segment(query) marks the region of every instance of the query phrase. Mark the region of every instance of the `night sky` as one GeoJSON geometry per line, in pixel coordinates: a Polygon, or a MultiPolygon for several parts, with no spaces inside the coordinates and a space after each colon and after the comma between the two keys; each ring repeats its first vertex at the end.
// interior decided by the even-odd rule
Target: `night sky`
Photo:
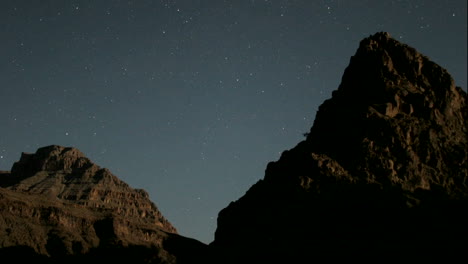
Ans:
{"type": "Polygon", "coordinates": [[[395,38],[414,47],[448,70],[459,87],[467,88],[467,0],[425,1],[385,1],[251,0],[91,1],[1,0],[0,5],[0,170],[9,170],[22,152],[33,152],[40,147],[53,144],[76,147],[97,164],[108,169],[133,187],[147,189],[152,200],[182,235],[208,242],[213,240],[218,212],[245,193],[248,188],[263,176],[267,163],[278,159],[282,151],[294,147],[311,127],[318,107],[339,85],[343,71],[363,38],[380,31],[387,31],[395,38]]]}

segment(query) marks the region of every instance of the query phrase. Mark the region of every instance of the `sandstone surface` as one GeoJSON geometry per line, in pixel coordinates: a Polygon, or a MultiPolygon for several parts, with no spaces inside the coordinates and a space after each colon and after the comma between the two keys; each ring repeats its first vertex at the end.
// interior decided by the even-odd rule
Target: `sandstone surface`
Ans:
{"type": "Polygon", "coordinates": [[[151,202],[146,191],[132,188],[109,171],[94,164],[77,149],[58,146],[48,146],[37,150],[34,154],[23,153],[20,160],[13,165],[11,172],[1,172],[0,177],[0,254],[11,256],[17,254],[24,257],[49,261],[76,261],[93,260],[101,258],[114,259],[118,264],[130,259],[134,263],[176,263],[178,258],[168,251],[165,243],[170,240],[193,245],[195,248],[202,247],[201,243],[177,235],[177,231],[163,216],[154,203],[151,202]]]}

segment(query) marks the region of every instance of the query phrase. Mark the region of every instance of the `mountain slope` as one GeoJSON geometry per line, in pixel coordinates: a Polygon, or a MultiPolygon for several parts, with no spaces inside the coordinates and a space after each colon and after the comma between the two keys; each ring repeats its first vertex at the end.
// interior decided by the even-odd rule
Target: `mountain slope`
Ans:
{"type": "Polygon", "coordinates": [[[420,260],[434,257],[449,258],[463,253],[468,247],[468,219],[466,214],[468,207],[468,116],[467,95],[461,88],[457,87],[448,72],[412,48],[395,40],[387,33],[378,33],[363,40],[344,73],[340,87],[319,107],[314,124],[305,140],[292,149],[284,152],[279,160],[268,164],[264,178],[251,187],[244,196],[219,212],[215,241],[209,247],[218,254],[216,261],[228,263],[256,263],[261,262],[310,263],[315,260],[362,260],[377,261],[406,258],[420,260]]]}
{"type": "Polygon", "coordinates": [[[189,244],[196,248],[203,247],[201,243],[178,236],[174,227],[165,219],[144,190],[132,188],[105,169],[94,164],[77,149],[58,146],[48,146],[37,150],[35,154],[22,154],[21,159],[13,165],[11,172],[3,172],[0,176],[0,245],[0,254],[23,256],[30,256],[48,261],[74,261],[78,262],[102,258],[113,259],[121,264],[124,259],[130,259],[135,263],[175,263],[179,258],[167,250],[165,243],[169,241],[178,241],[189,244]]]}

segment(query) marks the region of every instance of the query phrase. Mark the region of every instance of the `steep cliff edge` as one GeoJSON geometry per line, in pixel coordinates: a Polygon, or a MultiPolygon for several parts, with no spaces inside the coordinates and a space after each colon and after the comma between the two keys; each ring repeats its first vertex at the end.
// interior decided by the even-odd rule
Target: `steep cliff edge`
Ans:
{"type": "MultiPolygon", "coordinates": [[[[196,248],[203,247],[201,243],[178,236],[174,227],[165,219],[144,190],[132,188],[105,169],[94,164],[77,149],[58,146],[48,146],[37,150],[34,154],[23,153],[20,160],[13,165],[11,172],[2,172],[0,176],[0,236],[0,255],[12,255],[42,259],[46,262],[51,261],[74,261],[78,263],[82,261],[101,259],[113,260],[120,264],[125,260],[130,260],[134,263],[177,263],[178,257],[166,249],[166,242],[180,241],[196,248]]],[[[177,246],[171,246],[171,250],[177,250],[177,246]]]]}
{"type": "Polygon", "coordinates": [[[369,260],[374,261],[410,259],[417,260],[429,259],[433,257],[450,258],[464,253],[468,247],[468,119],[467,93],[455,85],[448,72],[412,48],[395,40],[387,33],[378,33],[363,40],[344,73],[340,87],[319,108],[313,125],[305,140],[292,149],[284,152],[279,160],[268,164],[264,178],[251,187],[245,195],[219,213],[215,240],[209,247],[218,254],[217,261],[228,263],[257,263],[261,262],[310,263],[315,260],[369,260]]]}
{"type": "Polygon", "coordinates": [[[308,137],[292,149],[284,152],[279,160],[268,164],[264,178],[251,187],[244,196],[220,212],[214,241],[208,248],[200,242],[177,235],[175,229],[162,215],[143,190],[133,189],[107,170],[95,165],[77,149],[54,146],[41,148],[34,154],[23,154],[10,172],[0,171],[0,260],[11,259],[21,263],[32,260],[36,263],[208,263],[303,263],[343,261],[378,262],[419,262],[439,260],[444,263],[456,258],[463,263],[467,261],[468,233],[468,100],[466,92],[456,86],[447,71],[413,49],[393,39],[386,33],[378,33],[363,40],[344,73],[340,87],[320,107],[308,137]]]}

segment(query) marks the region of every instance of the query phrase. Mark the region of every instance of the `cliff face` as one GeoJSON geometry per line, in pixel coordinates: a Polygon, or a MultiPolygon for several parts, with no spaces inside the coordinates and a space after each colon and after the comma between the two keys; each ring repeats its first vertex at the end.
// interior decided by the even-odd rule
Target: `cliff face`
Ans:
{"type": "Polygon", "coordinates": [[[413,191],[419,188],[426,190],[440,187],[452,195],[466,195],[466,179],[468,171],[467,156],[467,106],[466,93],[455,85],[448,72],[412,48],[398,42],[384,32],[363,40],[356,54],[352,59],[344,74],[341,84],[331,99],[324,102],[317,113],[316,120],[307,139],[311,143],[311,152],[324,154],[335,160],[356,178],[362,181],[399,186],[404,190],[413,191]]]}
{"type": "Polygon", "coordinates": [[[10,172],[0,171],[0,259],[14,259],[18,262],[53,263],[113,262],[124,263],[301,263],[345,261],[384,262],[434,261],[436,257],[445,263],[456,257],[467,262],[468,234],[468,101],[466,92],[456,86],[447,71],[413,49],[393,39],[386,33],[378,33],[363,40],[344,73],[340,87],[319,107],[314,124],[304,141],[282,154],[279,160],[268,164],[264,178],[251,187],[244,196],[224,209],[219,214],[215,240],[207,249],[202,243],[176,235],[175,229],[162,215],[143,190],[133,189],[108,171],[94,164],[77,149],[52,146],[39,149],[35,154],[23,154],[10,172]]]}
{"type": "MultiPolygon", "coordinates": [[[[150,201],[147,192],[132,188],[105,169],[94,164],[77,149],[57,146],[50,146],[39,149],[35,154],[22,154],[21,159],[13,165],[11,172],[3,172],[0,176],[0,236],[1,253],[22,255],[26,253],[37,258],[73,261],[77,262],[104,256],[109,259],[115,258],[120,264],[123,258],[131,258],[133,263],[176,263],[177,257],[167,251],[165,243],[169,240],[185,240],[176,234],[176,230],[162,215],[155,205],[150,201]]],[[[200,247],[201,243],[186,239],[185,243],[192,243],[194,247],[200,247]]]]}
{"type": "Polygon", "coordinates": [[[305,263],[324,258],[331,260],[379,260],[404,257],[421,260],[433,257],[451,257],[464,252],[468,246],[468,219],[465,214],[468,208],[468,117],[467,94],[460,88],[455,86],[452,78],[445,70],[412,48],[397,41],[385,33],[378,33],[363,40],[344,73],[340,87],[319,107],[314,124],[305,140],[292,149],[284,152],[279,160],[268,164],[264,178],[251,187],[244,196],[220,212],[214,241],[210,246],[218,255],[218,261],[235,263],[241,260],[251,263],[262,261],[305,263]]]}

